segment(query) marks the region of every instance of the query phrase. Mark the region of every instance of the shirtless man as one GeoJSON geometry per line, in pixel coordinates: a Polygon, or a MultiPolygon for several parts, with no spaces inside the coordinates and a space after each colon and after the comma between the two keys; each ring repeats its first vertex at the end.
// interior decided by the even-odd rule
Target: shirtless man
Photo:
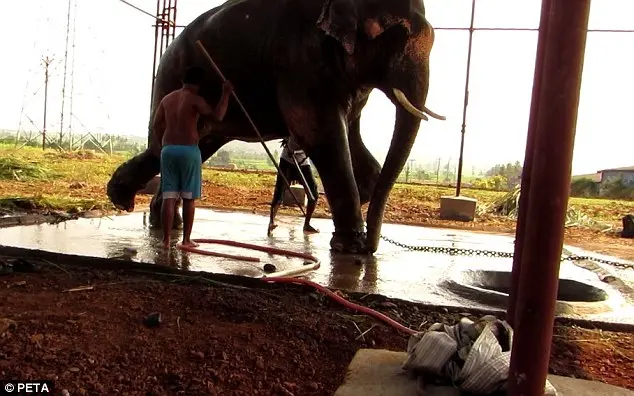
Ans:
{"type": "Polygon", "coordinates": [[[204,79],[204,71],[196,66],[186,70],[181,89],[171,92],[161,100],[153,121],[153,152],[160,157],[161,189],[163,197],[162,210],[163,246],[169,250],[175,206],[178,198],[183,198],[183,236],[182,245],[193,247],[198,246],[190,238],[194,219],[195,205],[194,201],[201,197],[202,160],[198,145],[199,139],[197,124],[200,115],[209,117],[215,122],[220,122],[224,119],[233,87],[227,80],[223,85],[223,94],[215,110],[197,93],[204,79]]]}

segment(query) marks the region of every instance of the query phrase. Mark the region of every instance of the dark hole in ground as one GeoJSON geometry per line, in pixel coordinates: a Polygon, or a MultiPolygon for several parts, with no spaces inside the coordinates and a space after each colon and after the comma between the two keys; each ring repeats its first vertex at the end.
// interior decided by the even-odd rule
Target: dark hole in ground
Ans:
{"type": "MultiPolygon", "coordinates": [[[[585,283],[568,279],[560,279],[557,300],[567,302],[596,302],[608,300],[608,294],[603,290],[585,283]]],[[[511,281],[511,272],[501,271],[464,271],[462,274],[464,284],[471,286],[502,293],[509,294],[511,281]]],[[[539,288],[539,285],[534,286],[539,288]]]]}

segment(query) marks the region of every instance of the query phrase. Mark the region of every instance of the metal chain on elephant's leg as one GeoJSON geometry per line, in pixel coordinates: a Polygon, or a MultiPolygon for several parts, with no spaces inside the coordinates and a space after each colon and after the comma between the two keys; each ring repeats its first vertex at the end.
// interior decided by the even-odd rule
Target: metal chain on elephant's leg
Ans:
{"type": "MultiPolygon", "coordinates": [[[[480,256],[496,258],[513,258],[514,254],[509,252],[505,252],[489,250],[464,248],[418,245],[410,245],[402,243],[386,237],[382,235],[381,239],[389,243],[407,250],[441,254],[447,254],[453,256],[459,255],[470,256],[480,256]]],[[[595,257],[587,256],[569,255],[561,258],[562,261],[580,261],[587,260],[602,263],[622,269],[634,269],[634,264],[625,263],[597,258],[595,257]]]]}

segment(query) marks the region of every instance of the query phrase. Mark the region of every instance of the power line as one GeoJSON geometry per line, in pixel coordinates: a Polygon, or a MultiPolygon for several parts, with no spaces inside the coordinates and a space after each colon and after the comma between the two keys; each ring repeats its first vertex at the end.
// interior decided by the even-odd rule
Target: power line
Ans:
{"type": "Polygon", "coordinates": [[[175,21],[165,21],[164,19],[160,18],[156,15],[151,14],[151,13],[144,10],[124,0],[118,0],[125,4],[141,12],[142,13],[151,17],[157,21],[162,23],[164,24],[168,24],[171,26],[176,26],[174,22],[175,21]]]}

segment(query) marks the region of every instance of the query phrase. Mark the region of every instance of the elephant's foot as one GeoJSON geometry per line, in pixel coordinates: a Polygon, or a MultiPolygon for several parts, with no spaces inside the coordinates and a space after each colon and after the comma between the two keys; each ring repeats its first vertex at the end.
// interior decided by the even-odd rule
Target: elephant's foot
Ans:
{"type": "Polygon", "coordinates": [[[368,254],[368,251],[366,247],[366,233],[364,232],[352,231],[354,232],[334,232],[330,242],[331,250],[336,253],[355,254],[368,254]]]}
{"type": "MultiPolygon", "coordinates": [[[[150,209],[149,224],[150,228],[158,229],[162,228],[161,214],[161,210],[160,205],[151,205],[150,209]]],[[[180,205],[176,205],[174,216],[172,229],[176,229],[180,230],[183,226],[183,220],[180,211],[180,205]]]]}

